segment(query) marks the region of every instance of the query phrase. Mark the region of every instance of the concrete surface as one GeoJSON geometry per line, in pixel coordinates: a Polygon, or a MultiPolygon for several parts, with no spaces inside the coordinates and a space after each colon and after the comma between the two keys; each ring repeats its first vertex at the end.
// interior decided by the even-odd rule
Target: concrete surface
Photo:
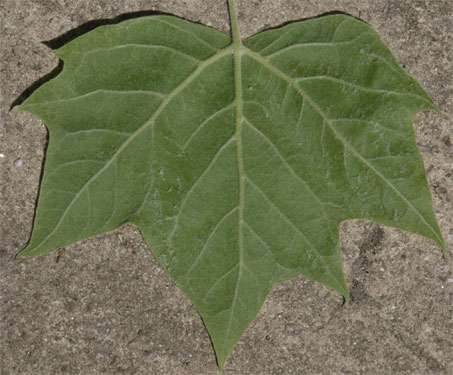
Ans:
{"type": "MultiPolygon", "coordinates": [[[[219,374],[208,335],[197,312],[159,267],[138,233],[132,226],[69,246],[57,263],[57,252],[45,257],[14,260],[14,256],[27,242],[31,229],[47,133],[42,121],[28,114],[15,115],[8,108],[20,94],[36,80],[57,66],[58,61],[41,42],[55,37],[90,20],[113,17],[126,12],[152,9],[172,13],[228,32],[226,0],[115,0],[0,0],[1,27],[1,100],[0,165],[1,356],[0,373],[4,375],[79,374],[219,374]]],[[[353,298],[349,308],[343,310],[340,296],[318,284],[299,278],[275,287],[255,321],[246,332],[226,363],[225,374],[399,374],[416,375],[453,373],[453,299],[452,257],[444,260],[438,247],[422,237],[356,220],[343,224],[341,233],[345,270],[353,298]]],[[[432,112],[421,113],[414,120],[418,143],[424,160],[438,218],[450,251],[453,247],[453,148],[452,25],[453,3],[449,0],[305,0],[245,0],[238,3],[242,36],[249,36],[267,27],[336,10],[347,12],[371,24],[394,53],[399,61],[424,87],[445,114],[445,119],[432,112]]]]}

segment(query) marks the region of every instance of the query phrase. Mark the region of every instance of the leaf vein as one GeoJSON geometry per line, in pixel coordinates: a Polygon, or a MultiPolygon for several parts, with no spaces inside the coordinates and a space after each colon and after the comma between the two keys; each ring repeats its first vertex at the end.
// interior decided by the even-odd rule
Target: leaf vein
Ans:
{"type": "Polygon", "coordinates": [[[38,106],[42,106],[59,103],[75,101],[86,98],[99,93],[107,93],[124,95],[135,94],[147,94],[155,96],[162,98],[165,96],[163,93],[146,90],[122,90],[100,89],[96,89],[96,90],[69,98],[59,99],[56,100],[37,103],[27,104],[20,108],[25,109],[28,107],[38,106]]]}
{"type": "Polygon", "coordinates": [[[193,38],[194,38],[198,40],[203,44],[211,49],[215,51],[217,49],[211,45],[201,38],[196,34],[188,30],[183,29],[162,19],[159,18],[155,20],[169,26],[179,31],[189,35],[193,38]]]}
{"type": "Polygon", "coordinates": [[[364,91],[379,93],[390,95],[405,96],[414,97],[423,101],[427,103],[427,100],[416,94],[407,93],[387,90],[383,89],[368,87],[355,83],[347,81],[343,79],[328,76],[324,75],[317,75],[319,76],[301,77],[294,80],[298,83],[303,81],[320,80],[327,80],[356,88],[357,89],[364,91]]]}
{"type": "MultiPolygon", "coordinates": [[[[218,279],[215,282],[211,287],[206,293],[205,297],[203,299],[204,302],[206,302],[209,295],[222,280],[224,279],[239,266],[237,262],[233,267],[224,274],[218,279]]],[[[229,310],[228,308],[227,310],[229,310]]]]}
{"type": "Polygon", "coordinates": [[[109,217],[106,221],[102,228],[102,229],[108,226],[114,217],[117,208],[117,204],[118,196],[117,192],[118,172],[118,162],[116,159],[114,164],[115,168],[115,175],[113,187],[114,194],[113,205],[110,216],[109,217]]]}
{"type": "Polygon", "coordinates": [[[245,176],[246,180],[260,193],[268,204],[277,211],[277,212],[284,220],[294,231],[300,235],[303,240],[311,249],[313,254],[321,260],[323,264],[327,267],[326,263],[323,256],[319,253],[317,249],[311,242],[293,222],[289,218],[280,208],[276,206],[260,188],[247,176],[245,176]]]}
{"type": "Polygon", "coordinates": [[[208,165],[193,184],[191,186],[181,202],[179,210],[176,216],[175,223],[167,239],[167,243],[170,244],[176,231],[179,224],[180,218],[185,205],[189,197],[200,182],[208,173],[217,160],[219,156],[230,144],[234,142],[234,137],[230,137],[217,151],[208,165]]]}
{"type": "MultiPolygon", "coordinates": [[[[311,190],[306,181],[303,180],[294,170],[283,156],[280,151],[274,143],[263,133],[258,129],[244,116],[244,119],[250,127],[253,130],[266,141],[281,161],[287,168],[293,177],[295,177],[308,191],[318,203],[322,208],[323,203],[317,195],[311,190]]],[[[324,211],[323,212],[323,216],[327,217],[324,211]]]]}
{"type": "Polygon", "coordinates": [[[48,178],[49,178],[55,175],[61,168],[69,166],[80,163],[92,163],[103,164],[103,161],[91,159],[84,159],[80,160],[77,160],[65,162],[59,165],[53,171],[48,174],[48,178]]]}
{"type": "Polygon", "coordinates": [[[335,47],[341,45],[353,43],[358,39],[363,36],[371,32],[365,32],[360,34],[354,38],[350,40],[338,42],[317,42],[299,43],[293,44],[278,50],[272,53],[267,55],[263,55],[266,59],[271,59],[277,56],[282,53],[286,52],[293,49],[310,47],[308,48],[331,47],[335,47]]]}
{"type": "Polygon", "coordinates": [[[238,206],[235,206],[224,215],[220,219],[213,228],[211,232],[209,234],[205,242],[204,243],[202,248],[186,272],[185,277],[187,279],[189,275],[197,263],[201,258],[204,252],[205,252],[209,242],[214,235],[217,230],[225,219],[236,210],[238,209],[238,206]]]}
{"type": "Polygon", "coordinates": [[[126,136],[130,135],[132,133],[130,132],[126,132],[115,130],[103,128],[94,128],[92,129],[84,129],[70,132],[66,132],[66,133],[60,142],[61,143],[67,136],[71,136],[86,133],[101,132],[105,132],[110,133],[115,135],[126,136]]]}
{"type": "Polygon", "coordinates": [[[249,231],[261,242],[268,252],[269,253],[271,254],[275,263],[280,267],[288,271],[293,272],[295,271],[282,265],[277,261],[275,254],[271,249],[271,248],[267,243],[251,226],[251,225],[246,222],[244,222],[244,223],[249,231]]]}
{"type": "Polygon", "coordinates": [[[394,129],[387,127],[380,123],[376,121],[371,120],[367,120],[359,118],[337,118],[329,120],[333,123],[336,122],[349,122],[354,121],[358,122],[367,123],[380,128],[381,129],[386,132],[390,132],[395,135],[399,137],[404,137],[401,133],[394,129]]]}
{"type": "Polygon", "coordinates": [[[184,144],[182,149],[185,151],[187,147],[203,127],[205,125],[210,121],[225,111],[231,108],[234,104],[234,101],[211,114],[203,121],[200,124],[192,133],[191,135],[184,144]]]}
{"type": "Polygon", "coordinates": [[[170,51],[194,62],[199,63],[200,60],[191,55],[181,51],[175,48],[164,45],[154,44],[127,43],[109,47],[104,47],[92,49],[87,51],[83,53],[81,61],[79,65],[75,70],[76,74],[82,66],[86,56],[100,52],[106,52],[120,49],[133,48],[153,49],[164,50],[170,51]]]}

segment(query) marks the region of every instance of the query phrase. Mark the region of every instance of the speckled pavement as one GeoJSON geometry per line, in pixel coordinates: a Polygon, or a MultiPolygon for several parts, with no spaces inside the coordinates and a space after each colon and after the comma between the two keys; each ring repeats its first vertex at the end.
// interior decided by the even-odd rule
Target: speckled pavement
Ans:
{"type": "MultiPolygon", "coordinates": [[[[134,226],[130,226],[69,246],[59,258],[57,252],[44,257],[15,260],[14,256],[27,243],[31,230],[47,134],[43,122],[27,113],[16,114],[8,109],[23,91],[58,65],[58,60],[41,41],[50,40],[90,20],[111,18],[127,12],[153,10],[170,13],[229,32],[226,1],[222,0],[111,0],[0,0],[1,33],[0,38],[0,115],[0,296],[0,373],[4,375],[109,374],[140,374],[209,375],[220,374],[207,332],[196,310],[161,269],[134,226]]],[[[224,374],[280,374],[453,375],[453,276],[452,272],[453,228],[453,92],[452,67],[453,3],[449,0],[303,0],[244,0],[238,2],[241,34],[246,37],[288,21],[306,18],[332,11],[343,11],[366,21],[376,30],[404,68],[418,80],[442,110],[444,118],[433,112],[420,113],[414,120],[417,142],[423,157],[438,219],[451,255],[443,260],[440,249],[428,240],[412,234],[362,221],[343,223],[341,232],[344,267],[352,298],[349,308],[343,308],[341,297],[337,293],[306,279],[298,278],[275,287],[258,316],[245,333],[227,361],[224,374]]]]}

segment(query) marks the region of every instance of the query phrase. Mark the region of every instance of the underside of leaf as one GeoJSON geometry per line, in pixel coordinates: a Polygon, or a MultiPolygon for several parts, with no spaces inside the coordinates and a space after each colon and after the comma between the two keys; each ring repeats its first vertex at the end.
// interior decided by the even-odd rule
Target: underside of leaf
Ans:
{"type": "Polygon", "coordinates": [[[20,256],[42,255],[85,238],[116,229],[124,223],[135,223],[161,264],[198,309],[210,333],[221,368],[234,345],[256,315],[274,284],[301,275],[320,282],[349,297],[342,270],[338,230],[341,221],[358,218],[371,220],[428,237],[444,248],[443,238],[436,221],[421,158],[417,151],[411,118],[421,110],[437,108],[420,86],[398,66],[397,62],[370,27],[350,17],[335,15],[291,24],[259,34],[243,42],[206,27],[168,16],[143,17],[111,26],[100,27],[54,51],[64,62],[64,72],[35,91],[20,108],[35,114],[44,121],[51,132],[32,238],[20,256]]]}

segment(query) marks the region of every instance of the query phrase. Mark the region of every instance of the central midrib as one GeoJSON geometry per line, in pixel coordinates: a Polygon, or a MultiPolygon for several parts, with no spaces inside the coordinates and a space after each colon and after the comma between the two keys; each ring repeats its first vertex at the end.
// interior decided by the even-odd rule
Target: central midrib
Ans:
{"type": "MultiPolygon", "coordinates": [[[[245,180],[244,167],[242,155],[242,142],[241,138],[242,126],[242,82],[241,59],[242,53],[244,48],[241,41],[239,33],[238,24],[234,0],[228,0],[232,34],[232,46],[234,65],[234,80],[236,107],[235,120],[235,132],[236,154],[238,169],[239,200],[238,209],[238,271],[228,322],[224,336],[222,349],[223,355],[228,351],[227,347],[230,336],[230,332],[239,291],[239,286],[241,281],[243,269],[243,225],[244,221],[243,217],[244,203],[244,188],[245,180]]],[[[220,362],[220,367],[224,367],[222,362],[227,358],[219,358],[220,362]]]]}

